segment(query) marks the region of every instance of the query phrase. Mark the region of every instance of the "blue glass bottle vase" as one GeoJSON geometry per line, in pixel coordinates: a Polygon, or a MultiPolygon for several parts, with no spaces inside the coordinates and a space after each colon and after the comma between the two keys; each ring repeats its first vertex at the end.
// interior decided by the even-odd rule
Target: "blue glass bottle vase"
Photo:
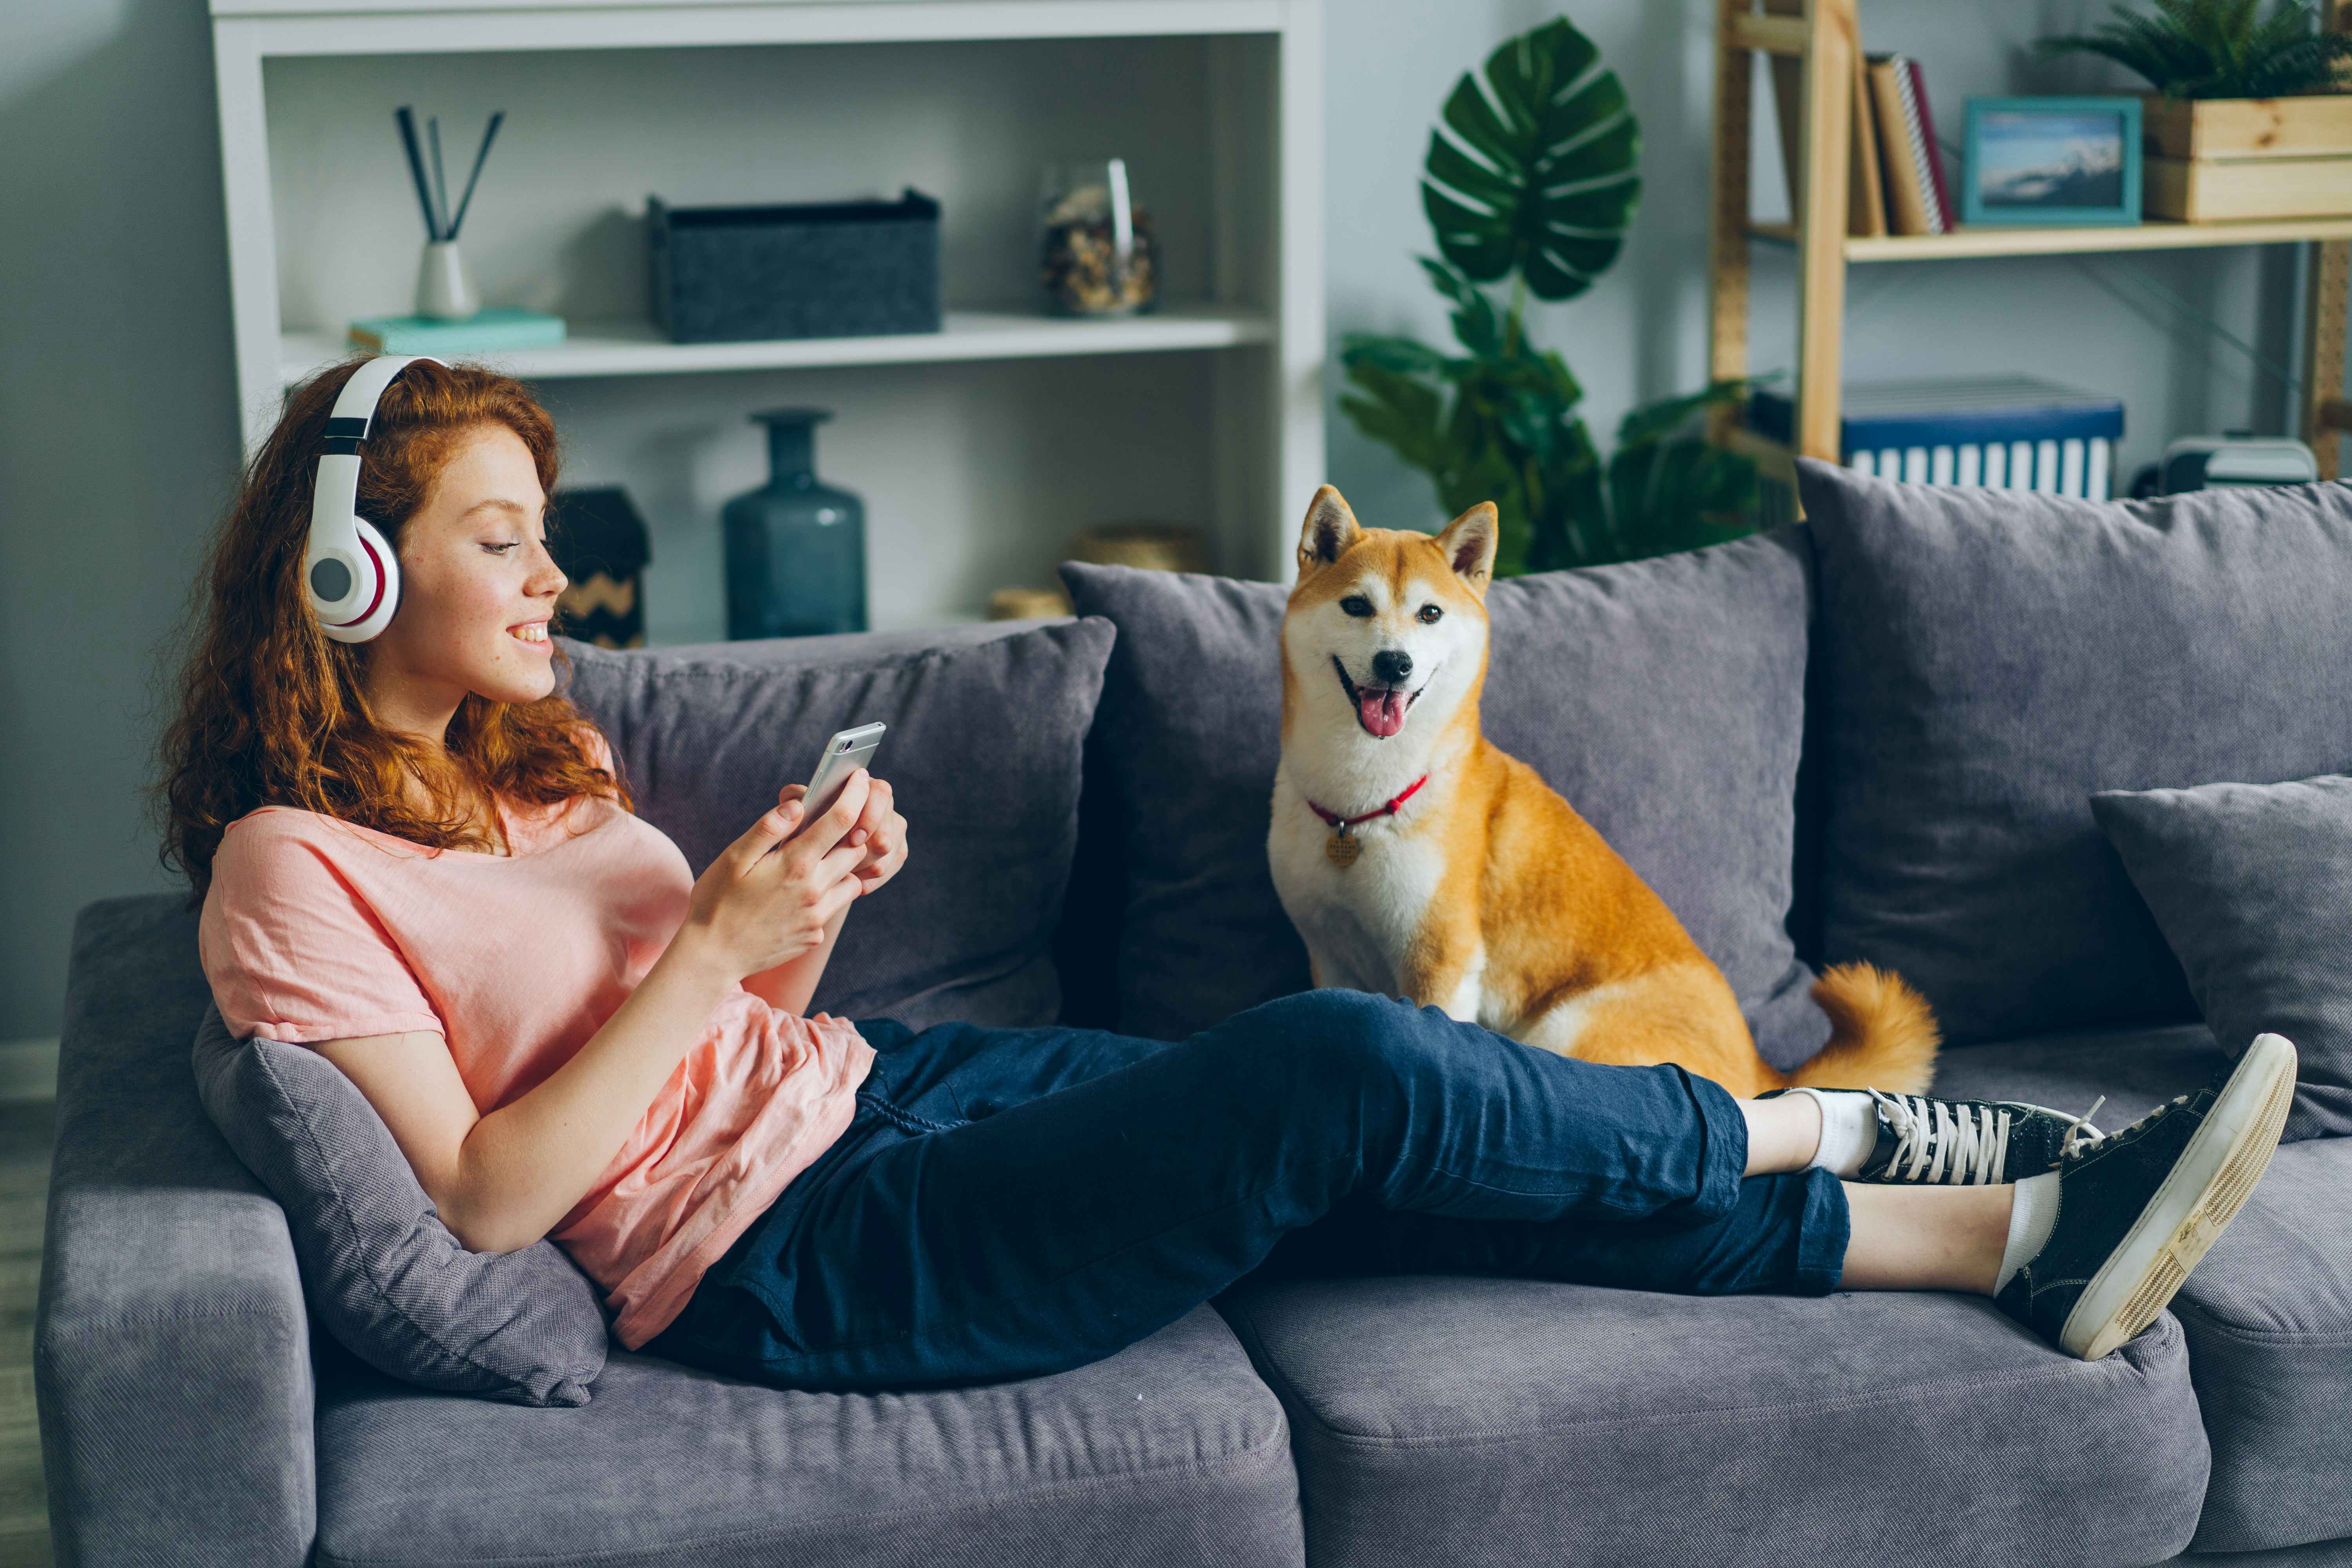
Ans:
{"type": "Polygon", "coordinates": [[[730,500],[722,510],[729,633],[731,640],[866,631],[867,626],[863,500],[853,493],[821,483],[814,468],[814,426],[831,417],[830,411],[786,407],[754,414],[751,418],[768,428],[772,474],[767,486],[730,500]]]}

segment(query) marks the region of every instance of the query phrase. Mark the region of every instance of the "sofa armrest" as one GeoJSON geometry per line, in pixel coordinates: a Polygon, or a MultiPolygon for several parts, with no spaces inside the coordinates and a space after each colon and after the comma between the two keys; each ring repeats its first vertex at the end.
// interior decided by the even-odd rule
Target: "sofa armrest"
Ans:
{"type": "Polygon", "coordinates": [[[58,1130],[36,1330],[35,1371],[52,1534],[60,1563],[216,1563],[255,1568],[306,1563],[316,1533],[315,1395],[305,1300],[283,1213],[214,1130],[196,1100],[188,1047],[208,995],[195,956],[194,921],[182,900],[167,896],[105,901],[87,908],[77,923],[60,1056],[58,1130]]]}

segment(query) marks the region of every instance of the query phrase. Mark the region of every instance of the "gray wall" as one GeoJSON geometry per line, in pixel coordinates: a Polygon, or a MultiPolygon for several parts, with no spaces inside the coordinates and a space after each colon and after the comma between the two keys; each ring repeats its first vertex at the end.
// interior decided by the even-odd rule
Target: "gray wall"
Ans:
{"type": "Polygon", "coordinates": [[[159,650],[179,624],[205,533],[231,494],[238,452],[208,25],[200,0],[9,0],[0,17],[0,733],[8,739],[0,773],[0,1039],[57,1033],[72,913],[89,899],[165,887],[142,795],[152,743],[159,650]]]}
{"type": "MultiPolygon", "coordinates": [[[[198,0],[8,0],[0,22],[0,731],[14,742],[0,775],[0,1040],[56,1031],[72,911],[89,899],[166,887],[142,796],[156,721],[156,681],[207,531],[233,486],[236,450],[207,25],[198,0]]],[[[1860,377],[1958,371],[2037,373],[2126,397],[2126,473],[2174,433],[2237,425],[2280,428],[2281,392],[2154,297],[2132,268],[2285,362],[2294,329],[2293,256],[2225,253],[1856,269],[1846,369],[1860,377]]],[[[1589,412],[1604,440],[1627,406],[1696,384],[1704,371],[1708,0],[1587,0],[1570,8],[1624,77],[1646,131],[1645,201],[1625,259],[1586,299],[1540,311],[1535,331],[1563,352],[1590,391],[1589,412]]],[[[1331,331],[1412,330],[1435,339],[1444,324],[1410,257],[1429,246],[1413,184],[1429,124],[1453,78],[1505,36],[1558,13],[1525,0],[1327,0],[1331,331]]],[[[2021,48],[2036,34],[2077,26],[2105,8],[2092,0],[1985,0],[1961,6],[1873,0],[1864,9],[1869,47],[1915,51],[1927,61],[1935,109],[1951,124],[1969,93],[2075,89],[2112,79],[2029,64],[2021,48]]],[[[1427,522],[1435,504],[1428,486],[1334,416],[1331,472],[1370,522],[1427,522]]],[[[1787,258],[1759,248],[1753,363],[1785,367],[1793,340],[1787,258]]],[[[1759,93],[1759,214],[1783,200],[1759,93]]]]}

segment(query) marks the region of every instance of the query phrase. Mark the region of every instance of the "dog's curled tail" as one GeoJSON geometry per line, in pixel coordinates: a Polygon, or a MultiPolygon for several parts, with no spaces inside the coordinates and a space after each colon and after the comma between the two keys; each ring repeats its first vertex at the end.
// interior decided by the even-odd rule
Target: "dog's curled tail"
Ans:
{"type": "Polygon", "coordinates": [[[1790,1085],[1830,1089],[1875,1088],[1893,1093],[1925,1093],[1930,1086],[1941,1041],[1940,1032],[1926,998],[1893,971],[1857,962],[1827,969],[1810,993],[1832,1023],[1832,1038],[1819,1052],[1789,1075],[1790,1085]]]}

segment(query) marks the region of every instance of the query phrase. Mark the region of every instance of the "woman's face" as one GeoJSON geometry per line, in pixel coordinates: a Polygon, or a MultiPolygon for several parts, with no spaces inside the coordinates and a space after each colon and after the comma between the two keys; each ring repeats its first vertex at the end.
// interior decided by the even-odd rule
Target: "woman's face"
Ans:
{"type": "Polygon", "coordinates": [[[549,629],[557,596],[567,583],[544,547],[545,499],[529,447],[503,425],[484,425],[458,437],[422,507],[404,523],[400,535],[401,599],[392,624],[369,647],[366,684],[381,721],[439,738],[457,706],[468,691],[502,703],[525,703],[548,696],[554,685],[549,629]]]}

